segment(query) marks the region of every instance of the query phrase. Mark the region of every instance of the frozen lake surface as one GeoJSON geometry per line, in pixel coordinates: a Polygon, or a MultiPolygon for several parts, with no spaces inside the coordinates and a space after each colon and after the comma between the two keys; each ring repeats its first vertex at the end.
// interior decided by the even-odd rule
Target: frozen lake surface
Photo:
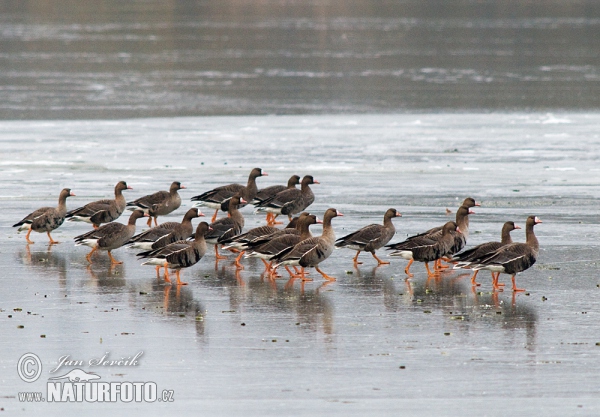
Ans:
{"type": "MultiPolygon", "coordinates": [[[[585,416],[600,415],[600,334],[598,277],[600,113],[508,114],[212,117],[107,121],[10,121],[0,122],[0,265],[3,290],[0,294],[0,406],[12,414],[132,413],[128,406],[152,416],[176,413],[212,416],[338,415],[585,416]],[[213,252],[183,274],[188,287],[165,286],[151,267],[141,267],[131,250],[119,249],[113,254],[125,264],[111,268],[104,253],[89,268],[85,259],[87,248],[73,247],[72,238],[90,229],[86,223],[66,223],[52,235],[63,243],[48,248],[46,235],[32,234],[35,244],[28,246],[11,226],[38,206],[55,205],[59,190],[69,186],[77,196],[67,200],[69,209],[112,194],[115,182],[125,180],[132,188],[128,200],[165,188],[176,179],[184,184],[182,208],[160,221],[178,221],[191,204],[189,198],[219,185],[245,181],[250,170],[257,165],[270,174],[258,180],[259,187],[284,183],[291,174],[311,174],[322,183],[313,187],[316,199],[310,210],[320,216],[330,206],[345,213],[333,221],[337,237],[370,223],[379,223],[387,207],[397,208],[404,217],[395,219],[396,241],[447,221],[446,208],[453,210],[468,195],[483,203],[471,217],[470,245],[498,239],[501,224],[510,219],[524,226],[525,218],[532,213],[544,220],[536,229],[541,248],[537,264],[516,279],[526,293],[492,292],[488,274],[480,274],[481,287],[472,291],[467,276],[452,272],[428,283],[423,265],[413,265],[414,279],[405,282],[405,261],[393,258],[391,265],[376,267],[369,255],[360,255],[365,264],[354,270],[351,250],[338,250],[320,266],[338,281],[328,285],[313,271],[314,282],[286,287],[286,278],[273,283],[261,277],[262,262],[244,261],[245,269],[236,273],[232,258],[215,264],[213,252]],[[173,390],[175,402],[131,405],[22,403],[18,392],[45,392],[47,377],[64,374],[71,366],[50,374],[62,356],[85,361],[108,354],[114,359],[143,353],[136,367],[83,368],[109,382],[154,381],[160,390],[173,390]],[[16,361],[27,352],[38,354],[43,364],[42,378],[28,385],[18,377],[16,361]]],[[[265,222],[248,207],[243,210],[247,229],[265,222]]],[[[515,231],[513,239],[524,241],[524,231],[515,231]]]]}
{"type": "Polygon", "coordinates": [[[90,3],[55,0],[51,3],[0,1],[0,119],[108,119],[141,117],[278,114],[333,114],[427,112],[595,110],[600,108],[600,2],[593,0],[505,0],[500,4],[494,0],[342,0],[222,0],[134,1],[96,0],[90,3]]]}

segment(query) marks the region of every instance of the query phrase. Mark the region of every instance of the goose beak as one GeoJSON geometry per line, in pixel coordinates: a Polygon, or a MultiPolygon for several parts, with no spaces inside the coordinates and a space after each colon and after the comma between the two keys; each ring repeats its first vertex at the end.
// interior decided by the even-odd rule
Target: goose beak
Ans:
{"type": "Polygon", "coordinates": [[[458,226],[456,228],[456,232],[461,233],[462,233],[462,232],[458,226]]]}
{"type": "Polygon", "coordinates": [[[313,180],[313,184],[320,184],[320,182],[316,180],[313,180]]]}
{"type": "Polygon", "coordinates": [[[266,172],[262,171],[261,174],[261,176],[267,176],[270,175],[266,172]]]}
{"type": "Polygon", "coordinates": [[[469,210],[468,214],[475,214],[475,211],[471,210],[469,210]]]}
{"type": "Polygon", "coordinates": [[[77,195],[72,192],[70,192],[69,196],[75,196],[77,195]]]}
{"type": "Polygon", "coordinates": [[[199,217],[203,217],[205,216],[200,210],[199,208],[197,211],[197,216],[199,217]]]}
{"type": "Polygon", "coordinates": [[[400,212],[396,212],[396,217],[402,217],[402,214],[400,212]]]}
{"type": "Polygon", "coordinates": [[[341,212],[336,210],[336,215],[339,216],[344,216],[341,212]]]}
{"type": "Polygon", "coordinates": [[[515,224],[514,227],[516,229],[521,229],[521,227],[515,224]]]}
{"type": "Polygon", "coordinates": [[[535,224],[542,223],[542,222],[536,215],[535,220],[535,224]]]}
{"type": "Polygon", "coordinates": [[[180,189],[185,189],[188,188],[182,185],[180,185],[180,189]]]}
{"type": "Polygon", "coordinates": [[[243,198],[241,196],[240,201],[240,203],[245,204],[247,204],[247,201],[243,198]]]}

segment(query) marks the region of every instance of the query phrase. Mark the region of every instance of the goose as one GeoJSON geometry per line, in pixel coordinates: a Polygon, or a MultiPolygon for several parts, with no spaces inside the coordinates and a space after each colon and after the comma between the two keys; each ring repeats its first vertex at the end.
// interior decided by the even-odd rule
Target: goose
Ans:
{"type": "Polygon", "coordinates": [[[129,241],[135,233],[136,224],[136,220],[142,217],[146,217],[149,215],[141,210],[135,210],[131,214],[127,225],[116,222],[111,222],[89,232],[75,237],[76,246],[83,245],[93,248],[86,257],[89,263],[93,263],[91,257],[96,251],[101,250],[107,251],[109,257],[112,265],[117,264],[122,264],[122,261],[116,261],[112,256],[111,251],[119,248],[129,241]]]}
{"type": "Polygon", "coordinates": [[[149,259],[141,264],[144,265],[153,265],[166,268],[164,277],[166,282],[171,283],[168,272],[168,268],[175,269],[176,273],[177,285],[188,285],[180,280],[180,270],[194,265],[200,261],[205,254],[207,249],[207,245],[204,236],[212,230],[207,222],[201,222],[197,227],[193,241],[182,240],[171,243],[166,246],[156,250],[139,253],[139,257],[149,259]]]}
{"type": "Polygon", "coordinates": [[[159,191],[155,193],[141,197],[136,200],[127,203],[126,206],[130,208],[130,210],[140,209],[149,214],[148,225],[150,228],[153,217],[155,226],[158,226],[157,219],[158,216],[164,216],[169,214],[177,209],[181,206],[181,198],[178,193],[178,190],[187,188],[178,181],[174,181],[171,185],[169,191],[159,191]]]}
{"type": "Polygon", "coordinates": [[[115,200],[104,199],[89,203],[82,207],[69,211],[66,215],[67,221],[82,221],[93,224],[94,228],[98,228],[102,224],[112,222],[119,218],[125,209],[126,205],[126,201],[121,191],[133,189],[127,185],[125,181],[121,181],[116,184],[114,191],[115,195],[115,200]]]}
{"type": "Polygon", "coordinates": [[[76,196],[69,188],[65,188],[59,193],[58,207],[43,207],[36,210],[28,215],[20,221],[12,226],[15,227],[19,227],[18,232],[25,230],[29,230],[26,235],[26,240],[28,244],[35,243],[29,239],[32,231],[40,233],[46,232],[48,236],[50,245],[60,243],[54,240],[51,235],[50,232],[60,227],[63,223],[67,212],[66,205],[66,199],[71,196],[76,196]]]}
{"type": "Polygon", "coordinates": [[[211,220],[211,222],[217,221],[216,220],[219,209],[227,210],[227,206],[222,204],[238,193],[245,201],[251,201],[256,195],[258,191],[256,183],[256,178],[263,176],[267,176],[269,175],[260,168],[255,168],[250,172],[246,186],[236,183],[218,187],[199,195],[192,197],[191,200],[197,202],[195,206],[205,206],[216,210],[211,220]]]}
{"type": "Polygon", "coordinates": [[[340,248],[346,247],[357,251],[356,255],[353,259],[354,265],[362,264],[362,262],[358,262],[358,257],[361,251],[370,252],[374,258],[378,261],[378,265],[389,264],[376,256],[375,251],[388,243],[395,234],[395,228],[392,219],[395,217],[401,217],[401,214],[395,208],[389,208],[384,215],[383,225],[373,224],[366,226],[337,240],[335,246],[340,248]]]}
{"type": "MultiPolygon", "coordinates": [[[[512,221],[504,222],[501,232],[501,242],[496,241],[484,243],[462,252],[454,256],[450,261],[455,264],[454,269],[461,268],[470,265],[472,261],[487,255],[497,250],[502,246],[513,243],[510,233],[512,231],[521,228],[512,221]]],[[[477,269],[471,277],[471,284],[474,286],[479,286],[480,284],[476,282],[476,277],[479,271],[477,269]]],[[[496,287],[499,274],[492,273],[493,281],[496,287]]]]}

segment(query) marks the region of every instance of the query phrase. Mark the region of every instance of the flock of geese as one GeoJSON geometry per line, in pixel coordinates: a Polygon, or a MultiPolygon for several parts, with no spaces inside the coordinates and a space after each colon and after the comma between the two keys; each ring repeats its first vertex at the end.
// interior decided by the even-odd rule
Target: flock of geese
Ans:
{"type": "Polygon", "coordinates": [[[169,214],[180,207],[182,201],[177,191],[184,188],[180,182],[173,182],[169,191],[160,191],[127,203],[122,191],[131,189],[123,180],[115,185],[115,198],[96,201],[67,212],[66,199],[74,194],[67,187],[60,192],[58,207],[43,207],[33,212],[14,225],[19,231],[28,230],[26,239],[29,244],[31,232],[47,233],[51,245],[57,243],[50,234],[66,220],[87,222],[93,224],[93,230],[74,238],[75,244],[92,247],[86,258],[92,264],[94,253],[106,251],[112,264],[120,264],[110,252],[123,246],[141,250],[137,255],[145,265],[154,265],[158,275],[164,267],[164,280],[170,283],[169,269],[175,270],[177,284],[186,284],[179,279],[181,269],[193,266],[206,254],[208,244],[214,245],[216,260],[225,259],[219,252],[219,247],[237,253],[235,264],[240,269],[242,257],[256,257],[263,261],[266,273],[272,278],[279,277],[277,269],[283,266],[292,278],[308,280],[306,268],[313,267],[328,281],[336,280],[320,269],[319,265],[330,256],[335,247],[355,250],[354,265],[362,264],[358,260],[360,252],[370,252],[379,265],[390,263],[380,259],[375,252],[384,246],[391,251],[389,255],[409,260],[404,272],[411,278],[410,267],[414,261],[424,262],[429,277],[439,276],[440,272],[450,266],[442,264],[442,260],[458,268],[473,270],[471,284],[477,286],[476,276],[481,269],[491,271],[494,290],[500,290],[504,284],[498,282],[500,273],[512,275],[512,291],[524,291],[516,286],[515,276],[535,264],[539,249],[539,244],[534,232],[534,226],[542,221],[534,215],[526,219],[526,243],[512,243],[510,231],[521,228],[512,222],[506,222],[502,228],[501,241],[485,243],[464,251],[469,233],[469,214],[473,213],[471,208],[480,205],[472,198],[466,198],[456,213],[456,219],[397,243],[388,244],[396,232],[392,219],[401,215],[396,209],[390,208],[384,213],[383,224],[371,224],[336,240],[331,220],[344,215],[332,207],[325,211],[323,219],[304,211],[315,201],[310,185],[320,183],[308,174],[302,178],[294,174],[286,184],[257,189],[256,178],[269,175],[260,168],[253,168],[246,184],[231,184],[219,187],[192,198],[196,205],[186,212],[181,222],[166,222],[159,225],[156,218],[169,214]],[[244,218],[238,208],[252,203],[258,212],[265,212],[267,224],[242,233],[244,218]],[[203,221],[193,230],[192,219],[205,216],[198,207],[206,207],[216,210],[210,223],[203,221]],[[135,236],[136,220],[147,216],[150,229],[135,236]],[[323,223],[323,230],[321,236],[311,236],[310,225],[323,223]],[[115,222],[127,208],[133,211],[127,224],[115,222]],[[288,215],[289,224],[282,229],[276,227],[279,215],[288,215]],[[219,210],[227,211],[228,216],[217,219],[219,210]],[[428,265],[433,261],[433,271],[428,265]]]}

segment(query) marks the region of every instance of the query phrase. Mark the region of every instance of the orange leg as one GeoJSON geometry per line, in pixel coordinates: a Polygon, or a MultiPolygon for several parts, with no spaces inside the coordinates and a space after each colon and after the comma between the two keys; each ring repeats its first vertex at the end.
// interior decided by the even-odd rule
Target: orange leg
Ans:
{"type": "Polygon", "coordinates": [[[283,224],[283,222],[277,222],[276,219],[279,215],[277,214],[272,214],[272,222],[271,224],[272,226],[277,225],[283,224]]]}
{"type": "Polygon", "coordinates": [[[97,247],[94,247],[88,254],[87,256],[86,254],[86,258],[89,263],[92,263],[91,257],[94,252],[97,251],[97,247]]]}
{"type": "Polygon", "coordinates": [[[240,262],[241,259],[245,252],[246,251],[240,251],[240,253],[236,259],[235,260],[235,265],[240,268],[243,268],[243,266],[240,262]]]}
{"type": "Polygon", "coordinates": [[[391,263],[389,262],[383,261],[379,258],[376,256],[375,252],[372,252],[372,256],[378,261],[378,265],[389,264],[391,263]]]}
{"type": "Polygon", "coordinates": [[[274,279],[281,277],[281,275],[277,273],[277,267],[269,267],[268,273],[269,277],[269,278],[274,279]]]}
{"type": "Polygon", "coordinates": [[[442,259],[439,259],[434,262],[434,269],[439,271],[450,268],[446,265],[442,265],[442,259]]]}
{"type": "Polygon", "coordinates": [[[28,231],[27,235],[26,236],[27,243],[31,244],[35,243],[29,239],[30,235],[32,231],[31,227],[28,231]]]}
{"type": "Polygon", "coordinates": [[[496,274],[492,273],[493,281],[493,289],[496,290],[501,290],[503,289],[499,287],[502,287],[506,285],[504,283],[500,283],[498,282],[500,274],[498,271],[496,274]]]}
{"type": "Polygon", "coordinates": [[[438,274],[436,270],[435,271],[435,267],[433,274],[429,268],[428,263],[429,262],[425,262],[425,266],[428,274],[428,278],[437,276],[438,274]]]}
{"type": "Polygon", "coordinates": [[[188,283],[186,282],[182,282],[180,279],[180,271],[178,268],[176,271],[177,285],[188,285],[188,283]]]}
{"type": "Polygon", "coordinates": [[[471,278],[471,282],[472,286],[480,286],[481,284],[477,282],[476,281],[476,277],[479,271],[477,269],[472,276],[471,278]]]}
{"type": "Polygon", "coordinates": [[[329,281],[336,281],[336,278],[332,277],[328,275],[322,271],[316,266],[315,267],[316,271],[320,273],[323,277],[324,278],[329,281]]]}
{"type": "Polygon", "coordinates": [[[284,267],[289,274],[291,278],[297,278],[298,276],[299,275],[293,272],[289,269],[288,265],[285,265],[284,267]]]}
{"type": "Polygon", "coordinates": [[[50,242],[49,242],[52,246],[52,244],[56,244],[61,243],[52,239],[54,238],[52,238],[50,233],[48,230],[47,234],[49,238],[50,242]]]}
{"type": "Polygon", "coordinates": [[[154,217],[154,222],[155,226],[158,226],[157,219],[157,217],[154,217]]]}
{"type": "MultiPolygon", "coordinates": [[[[300,278],[303,282],[306,281],[312,281],[312,279],[307,277],[306,275],[308,274],[306,270],[302,267],[300,267],[300,271],[293,274],[286,265],[286,268],[290,274],[291,278],[300,278]]],[[[295,265],[293,270],[297,271],[297,269],[295,265]]]]}
{"type": "Polygon", "coordinates": [[[415,275],[409,272],[410,267],[414,261],[415,260],[411,259],[405,268],[404,272],[409,276],[407,277],[412,277],[415,275]]]}
{"type": "Polygon", "coordinates": [[[227,257],[219,255],[218,248],[218,244],[216,244],[214,245],[215,249],[215,255],[217,260],[227,259],[227,257]]]}
{"type": "Polygon", "coordinates": [[[121,261],[116,261],[112,256],[111,251],[108,251],[108,255],[111,261],[111,265],[120,264],[124,263],[121,261]]]}
{"type": "Polygon", "coordinates": [[[263,263],[265,267],[265,272],[270,272],[271,268],[271,263],[268,262],[264,259],[260,258],[263,263]]]}
{"type": "Polygon", "coordinates": [[[362,262],[358,262],[358,257],[360,253],[360,251],[357,251],[357,252],[354,258],[353,257],[353,262],[355,266],[361,264],[362,264],[362,262]]]}
{"type": "Polygon", "coordinates": [[[167,283],[171,284],[171,281],[169,276],[168,267],[168,262],[165,262],[164,265],[165,271],[164,278],[167,283]]]}
{"type": "Polygon", "coordinates": [[[517,288],[516,286],[516,282],[515,280],[516,274],[514,275],[512,275],[512,282],[513,286],[512,291],[515,292],[525,291],[525,289],[517,288]]]}
{"type": "Polygon", "coordinates": [[[267,211],[266,217],[266,221],[267,225],[271,225],[272,221],[272,213],[268,212],[267,211]]]}
{"type": "Polygon", "coordinates": [[[152,217],[149,217],[147,221],[147,226],[150,227],[151,227],[152,221],[152,217]]]}
{"type": "Polygon", "coordinates": [[[161,266],[157,265],[156,268],[157,279],[158,278],[160,278],[160,270],[161,266]]]}
{"type": "Polygon", "coordinates": [[[96,231],[99,227],[99,225],[97,224],[93,224],[93,227],[96,231]]]}
{"type": "Polygon", "coordinates": [[[211,223],[216,221],[218,212],[219,210],[217,209],[214,214],[212,218],[211,219],[211,223]]]}

